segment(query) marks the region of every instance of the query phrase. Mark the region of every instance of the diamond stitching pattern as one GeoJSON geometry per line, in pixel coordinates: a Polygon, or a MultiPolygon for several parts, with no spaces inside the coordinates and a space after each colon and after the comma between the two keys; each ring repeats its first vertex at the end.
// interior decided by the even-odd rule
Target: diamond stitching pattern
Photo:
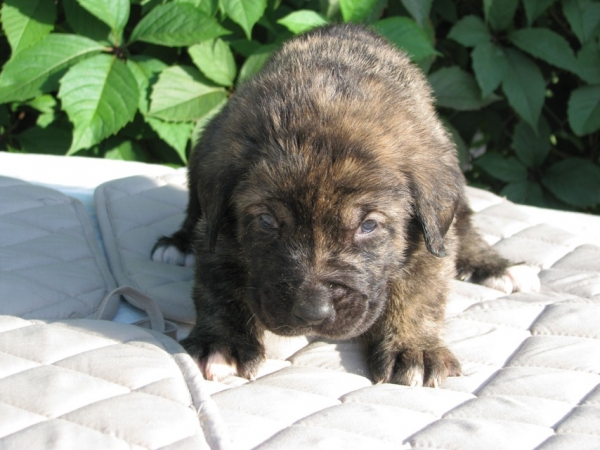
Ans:
{"type": "Polygon", "coordinates": [[[131,177],[107,183],[98,187],[95,194],[99,223],[108,252],[109,263],[118,285],[130,285],[152,297],[159,305],[165,317],[186,323],[194,323],[195,313],[190,297],[192,286],[192,275],[189,268],[154,263],[150,258],[149,252],[158,238],[176,230],[183,220],[185,207],[187,203],[186,178],[182,172],[155,179],[141,177],[131,177]]]}
{"type": "Polygon", "coordinates": [[[115,287],[114,282],[93,235],[92,227],[84,207],[79,202],[64,195],[59,192],[5,177],[0,177],[0,258],[0,313],[32,318],[50,318],[87,317],[93,315],[99,304],[107,293],[115,287]]]}
{"type": "Polygon", "coordinates": [[[77,424],[76,442],[103,443],[99,448],[114,448],[116,439],[130,445],[148,448],[156,448],[191,439],[202,449],[206,446],[191,398],[179,369],[162,347],[149,333],[139,328],[106,322],[87,328],[88,320],[49,323],[4,316],[0,324],[0,361],[12,358],[12,369],[16,367],[15,361],[21,360],[20,369],[8,374],[0,372],[0,413],[11,411],[17,418],[0,427],[0,446],[7,444],[9,449],[12,442],[29,442],[31,431],[50,438],[52,427],[59,427],[58,437],[74,432],[66,423],[77,424]],[[100,336],[93,330],[104,330],[107,336],[100,336]],[[106,361],[114,361],[112,368],[106,361]],[[31,341],[42,345],[32,346],[31,341]]]}

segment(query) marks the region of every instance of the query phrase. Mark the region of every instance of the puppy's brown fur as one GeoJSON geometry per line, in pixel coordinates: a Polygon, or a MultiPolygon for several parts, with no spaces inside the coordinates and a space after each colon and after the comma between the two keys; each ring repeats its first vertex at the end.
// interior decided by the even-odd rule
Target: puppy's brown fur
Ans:
{"type": "Polygon", "coordinates": [[[181,231],[156,243],[158,248],[171,245],[184,252],[194,251],[196,259],[194,298],[197,314],[196,326],[182,344],[198,360],[208,376],[215,376],[214,361],[226,361],[241,376],[252,377],[265,355],[261,337],[265,328],[281,335],[313,334],[338,339],[362,336],[368,341],[370,366],[375,381],[434,386],[446,377],[460,374],[460,364],[440,338],[450,280],[457,274],[479,281],[503,275],[509,264],[490,249],[472,229],[464,193],[464,182],[450,137],[436,117],[429,89],[422,75],[400,51],[375,34],[357,26],[339,25],[316,29],[285,44],[255,78],[241,86],[221,113],[209,124],[189,163],[190,202],[181,231]]]}

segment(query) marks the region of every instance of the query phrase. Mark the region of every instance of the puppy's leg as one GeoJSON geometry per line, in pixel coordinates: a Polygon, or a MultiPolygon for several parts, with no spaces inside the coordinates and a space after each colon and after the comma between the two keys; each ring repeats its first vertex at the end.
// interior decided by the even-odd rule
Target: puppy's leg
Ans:
{"type": "Polygon", "coordinates": [[[437,387],[449,376],[457,376],[461,374],[460,364],[457,359],[444,344],[440,336],[443,327],[448,280],[451,276],[453,261],[449,258],[434,260],[424,265],[422,260],[415,263],[416,270],[405,279],[394,282],[390,288],[389,300],[387,311],[366,335],[369,347],[368,361],[375,381],[415,386],[437,387]]]}
{"type": "Polygon", "coordinates": [[[509,294],[517,291],[521,292],[540,291],[540,282],[537,276],[540,269],[522,264],[513,265],[507,260],[503,258],[492,248],[488,245],[474,228],[471,222],[471,212],[466,205],[461,205],[457,212],[455,225],[459,239],[459,248],[456,263],[457,278],[480,284],[509,294]]]}
{"type": "Polygon", "coordinates": [[[226,306],[217,299],[205,301],[198,310],[197,321],[189,336],[180,342],[186,350],[196,361],[206,379],[216,381],[221,380],[232,374],[252,380],[260,364],[264,360],[265,350],[259,338],[259,332],[254,325],[252,316],[247,314],[243,309],[235,307],[230,301],[226,306]]]}
{"type": "Polygon", "coordinates": [[[186,350],[195,360],[207,380],[219,381],[231,375],[235,375],[249,379],[253,379],[260,364],[264,359],[264,349],[261,343],[254,334],[240,329],[229,322],[217,317],[205,316],[203,320],[198,321],[189,336],[180,342],[186,350]]]}
{"type": "Polygon", "coordinates": [[[238,264],[239,248],[233,245],[227,240],[222,241],[215,252],[208,251],[205,240],[199,239],[196,244],[197,263],[196,268],[195,281],[192,293],[196,310],[196,322],[189,336],[180,342],[198,364],[205,377],[210,380],[220,380],[230,375],[236,375],[250,379],[254,377],[259,365],[265,359],[265,351],[262,342],[263,329],[244,301],[244,269],[238,264]]]}

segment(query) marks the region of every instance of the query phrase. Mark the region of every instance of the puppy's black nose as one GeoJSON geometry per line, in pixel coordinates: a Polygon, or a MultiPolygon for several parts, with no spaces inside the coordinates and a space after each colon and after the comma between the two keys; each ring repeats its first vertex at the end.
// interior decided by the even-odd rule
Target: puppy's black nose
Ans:
{"type": "Polygon", "coordinates": [[[306,325],[316,326],[324,322],[327,318],[332,317],[334,313],[334,309],[332,304],[328,302],[323,302],[321,303],[308,305],[300,303],[295,304],[292,311],[293,315],[306,325]]]}

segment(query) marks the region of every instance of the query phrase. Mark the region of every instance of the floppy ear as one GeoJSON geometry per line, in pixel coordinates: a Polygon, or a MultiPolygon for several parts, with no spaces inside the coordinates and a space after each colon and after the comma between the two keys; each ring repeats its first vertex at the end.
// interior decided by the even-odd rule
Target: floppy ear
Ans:
{"type": "Polygon", "coordinates": [[[209,188],[205,184],[205,189],[208,188],[201,197],[203,199],[202,202],[206,224],[205,239],[209,251],[214,253],[220,227],[224,218],[231,193],[231,188],[229,190],[222,186],[220,188],[209,188]]]}
{"type": "Polygon", "coordinates": [[[230,201],[234,188],[242,177],[243,168],[236,156],[235,144],[223,130],[228,119],[226,106],[208,125],[190,158],[188,173],[190,180],[190,190],[195,186],[203,216],[206,222],[205,241],[210,252],[214,252],[219,231],[228,213],[230,201]]]}
{"type": "Polygon", "coordinates": [[[426,246],[429,252],[438,257],[447,256],[444,244],[444,238],[453,221],[455,212],[462,194],[462,176],[458,168],[450,170],[446,167],[439,170],[430,172],[436,174],[425,177],[421,169],[417,169],[421,176],[412,176],[411,185],[413,193],[415,213],[422,227],[426,246]]]}
{"type": "Polygon", "coordinates": [[[214,253],[216,245],[219,231],[224,221],[228,220],[231,199],[235,188],[239,182],[243,178],[244,166],[232,162],[228,163],[225,161],[226,157],[225,152],[219,151],[212,155],[209,155],[202,163],[196,175],[199,179],[198,188],[199,199],[206,224],[205,237],[205,241],[209,251],[214,253]],[[215,161],[213,156],[221,157],[221,161],[215,161]]]}

